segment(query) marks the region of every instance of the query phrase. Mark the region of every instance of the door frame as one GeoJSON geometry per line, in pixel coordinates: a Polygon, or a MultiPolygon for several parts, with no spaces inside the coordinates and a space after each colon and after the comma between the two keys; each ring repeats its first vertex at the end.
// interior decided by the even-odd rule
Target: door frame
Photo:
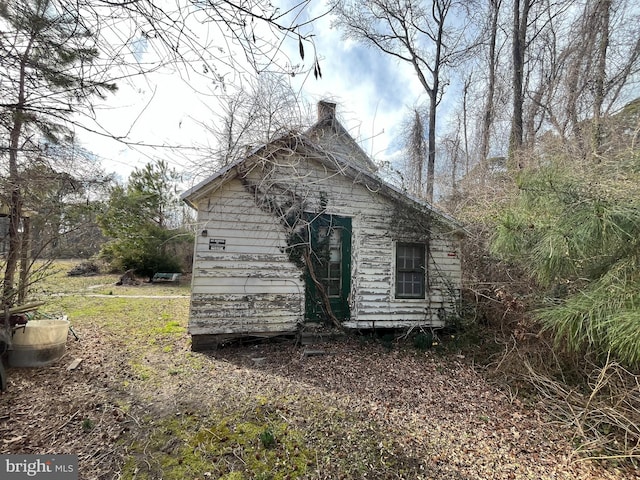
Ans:
{"type": "MultiPolygon", "coordinates": [[[[322,260],[328,255],[329,237],[320,235],[322,227],[328,228],[329,234],[335,229],[340,229],[341,234],[340,241],[341,263],[340,280],[340,296],[328,296],[331,312],[336,319],[340,321],[350,320],[350,310],[349,299],[351,288],[351,262],[352,218],[326,214],[309,214],[308,219],[309,224],[311,256],[314,272],[320,272],[323,268],[322,260]]],[[[307,267],[305,275],[305,320],[313,322],[329,321],[330,316],[326,306],[326,299],[322,298],[323,294],[318,288],[307,267]]],[[[325,281],[324,288],[326,293],[328,286],[325,281]]]]}

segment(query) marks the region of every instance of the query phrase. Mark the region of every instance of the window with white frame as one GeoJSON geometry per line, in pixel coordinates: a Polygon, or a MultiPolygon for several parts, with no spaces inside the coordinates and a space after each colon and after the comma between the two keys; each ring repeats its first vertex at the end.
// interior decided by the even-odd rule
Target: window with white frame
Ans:
{"type": "Polygon", "coordinates": [[[425,249],[425,244],[419,243],[396,242],[396,260],[395,271],[396,275],[395,298],[425,298],[425,282],[426,276],[425,249]]]}

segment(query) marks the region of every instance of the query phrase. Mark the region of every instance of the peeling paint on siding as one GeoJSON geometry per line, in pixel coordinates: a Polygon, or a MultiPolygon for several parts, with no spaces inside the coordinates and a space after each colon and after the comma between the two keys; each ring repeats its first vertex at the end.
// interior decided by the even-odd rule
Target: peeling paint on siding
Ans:
{"type": "MultiPolygon", "coordinates": [[[[349,328],[405,327],[419,325],[438,327],[445,325],[441,313],[454,314],[458,304],[461,273],[460,258],[448,254],[460,251],[459,241],[448,232],[448,228],[430,216],[415,211],[356,182],[352,179],[311,159],[294,155],[267,165],[254,165],[244,172],[244,181],[260,184],[263,191],[269,192],[270,185],[278,185],[272,191],[274,200],[286,204],[293,192],[305,211],[352,218],[351,289],[351,319],[343,325],[349,328]],[[429,289],[424,299],[394,299],[394,241],[423,242],[430,239],[428,263],[429,289]]],[[[249,334],[257,332],[293,332],[304,319],[304,284],[301,268],[293,264],[287,254],[287,234],[281,222],[256,204],[257,199],[245,187],[238,177],[218,187],[208,198],[200,200],[198,211],[198,231],[207,231],[207,237],[198,237],[195,246],[193,285],[189,330],[193,334],[249,334]],[[226,239],[224,251],[210,251],[208,238],[226,239]]]]}

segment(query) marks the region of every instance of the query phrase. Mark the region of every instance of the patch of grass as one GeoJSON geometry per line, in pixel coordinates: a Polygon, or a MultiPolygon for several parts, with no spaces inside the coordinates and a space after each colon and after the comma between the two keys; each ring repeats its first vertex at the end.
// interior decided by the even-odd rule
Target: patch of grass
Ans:
{"type": "Polygon", "coordinates": [[[156,371],[148,366],[133,360],[128,363],[132,367],[132,372],[139,380],[144,381],[148,380],[156,377],[156,371]]]}
{"type": "MultiPolygon", "coordinates": [[[[67,274],[79,261],[73,261],[58,260],[49,266],[40,274],[37,282],[33,286],[31,294],[36,301],[51,295],[72,294],[82,292],[86,294],[137,296],[143,295],[154,296],[189,296],[191,287],[188,281],[178,284],[152,284],[143,282],[134,286],[117,286],[116,282],[121,278],[121,273],[101,273],[96,275],[80,276],[67,276],[67,274]]],[[[42,262],[36,264],[35,269],[42,267],[42,262]]]]}
{"type": "MultiPolygon", "coordinates": [[[[67,315],[75,332],[82,342],[86,335],[101,336],[122,346],[127,353],[124,357],[129,370],[120,385],[127,390],[136,382],[143,382],[148,385],[161,382],[163,376],[169,375],[174,377],[192,362],[197,363],[199,358],[192,356],[181,356],[182,364],[172,373],[167,370],[159,370],[148,363],[147,356],[161,355],[165,356],[178,350],[176,342],[186,342],[184,335],[187,326],[189,301],[188,297],[180,298],[148,298],[112,296],[97,297],[87,296],[82,292],[51,297],[41,309],[45,315],[67,315]]],[[[64,283],[75,278],[60,277],[59,282],[64,283]]]]}
{"type": "Polygon", "coordinates": [[[245,478],[242,474],[241,472],[236,472],[234,471],[220,478],[220,480],[244,480],[245,478]]]}
{"type": "Polygon", "coordinates": [[[277,396],[270,391],[248,397],[242,395],[219,404],[214,409],[143,419],[141,434],[126,448],[130,455],[124,463],[121,473],[122,479],[155,478],[175,479],[190,478],[242,479],[270,479],[277,480],[307,478],[317,478],[317,472],[323,472],[324,478],[390,478],[398,472],[404,472],[409,479],[415,472],[412,458],[404,459],[402,449],[392,441],[388,431],[370,418],[362,419],[346,408],[327,405],[326,399],[319,398],[311,399],[297,395],[277,396]],[[304,418],[302,425],[298,424],[300,418],[304,418]]]}
{"type": "Polygon", "coordinates": [[[158,335],[172,334],[186,331],[186,326],[188,315],[188,299],[165,299],[161,302],[153,298],[100,297],[66,296],[52,299],[41,309],[50,314],[65,313],[73,324],[80,329],[84,326],[97,326],[115,334],[121,335],[128,340],[139,340],[144,339],[148,341],[150,333],[158,335]],[[168,317],[175,319],[167,323],[163,318],[168,317]]]}
{"type": "Polygon", "coordinates": [[[181,480],[187,478],[241,478],[245,479],[270,478],[276,480],[301,478],[305,475],[313,454],[305,444],[303,434],[280,419],[264,417],[257,417],[243,420],[235,416],[219,416],[213,415],[203,418],[196,415],[184,415],[179,418],[167,417],[156,422],[146,442],[137,442],[129,447],[131,455],[125,463],[122,473],[122,479],[141,478],[160,478],[181,480]],[[266,437],[273,440],[267,441],[268,447],[265,442],[266,437]]]}
{"type": "Polygon", "coordinates": [[[95,426],[94,422],[90,419],[89,418],[85,418],[82,422],[82,429],[84,432],[88,432],[92,430],[93,430],[94,426],[95,426]]]}
{"type": "MultiPolygon", "coordinates": [[[[33,286],[31,294],[39,300],[43,296],[55,294],[71,294],[83,291],[88,291],[93,293],[96,288],[102,286],[112,287],[119,278],[119,275],[109,274],[102,274],[86,276],[68,276],[67,273],[77,262],[57,261],[48,267],[40,279],[33,286]]],[[[35,268],[40,267],[37,263],[35,268]]]]}
{"type": "Polygon", "coordinates": [[[269,449],[274,447],[276,443],[276,438],[271,428],[267,427],[260,433],[259,437],[263,447],[269,449]]]}
{"type": "Polygon", "coordinates": [[[168,286],[164,285],[144,283],[137,285],[114,285],[119,279],[118,275],[114,276],[110,276],[111,280],[90,288],[90,293],[104,295],[139,296],[165,296],[169,297],[180,296],[188,296],[190,293],[190,284],[168,286]]]}
{"type": "MultiPolygon", "coordinates": [[[[165,335],[180,334],[186,332],[186,329],[179,321],[173,320],[166,323],[161,327],[154,329],[154,333],[165,335]]],[[[163,315],[164,317],[164,312],[163,315]]]]}

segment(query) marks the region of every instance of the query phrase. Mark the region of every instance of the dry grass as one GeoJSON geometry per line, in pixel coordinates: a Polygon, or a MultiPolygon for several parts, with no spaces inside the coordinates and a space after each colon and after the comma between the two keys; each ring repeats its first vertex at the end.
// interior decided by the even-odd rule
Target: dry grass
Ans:
{"type": "Polygon", "coordinates": [[[231,346],[211,353],[192,353],[186,327],[189,297],[166,298],[168,286],[140,286],[125,295],[86,296],[98,285],[110,285],[118,276],[69,279],[60,274],[52,282],[46,311],[67,313],[80,340],[69,339],[67,355],[53,366],[41,369],[9,369],[9,390],[0,397],[0,453],[70,453],[80,455],[80,479],[205,478],[244,479],[432,478],[445,479],[629,479],[637,474],[613,463],[574,462],[570,436],[546,423],[545,413],[492,386],[460,353],[421,352],[408,345],[396,345],[390,350],[376,341],[360,338],[313,346],[328,352],[325,356],[305,357],[304,348],[289,341],[231,346]],[[79,368],[70,372],[66,367],[75,358],[84,358],[79,368]]]}

